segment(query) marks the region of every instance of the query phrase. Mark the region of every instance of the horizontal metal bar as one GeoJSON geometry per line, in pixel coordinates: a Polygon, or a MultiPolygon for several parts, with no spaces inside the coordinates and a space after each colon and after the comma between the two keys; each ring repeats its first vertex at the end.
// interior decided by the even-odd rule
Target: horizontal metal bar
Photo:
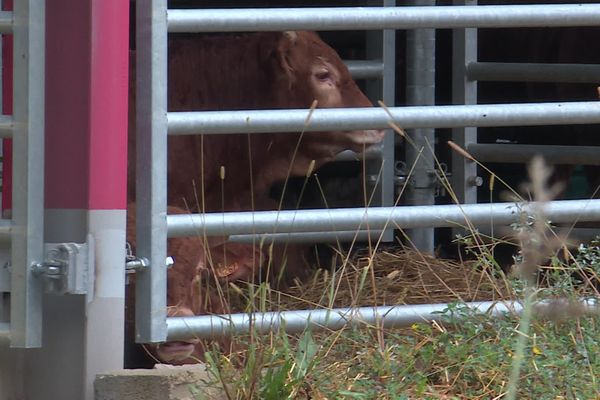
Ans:
{"type": "Polygon", "coordinates": [[[473,127],[582,124],[600,123],[600,102],[565,102],[561,103],[531,103],[475,105],[393,107],[388,109],[390,116],[383,108],[335,108],[314,110],[310,122],[306,124],[309,110],[262,110],[175,112],[168,113],[168,131],[170,135],[251,133],[299,132],[303,130],[310,132],[389,128],[389,122],[392,120],[403,128],[440,128],[473,127]]]}
{"type": "Polygon", "coordinates": [[[503,81],[526,82],[550,82],[573,83],[600,83],[600,65],[596,64],[554,64],[532,63],[505,63],[477,62],[475,63],[469,63],[466,68],[466,74],[468,79],[472,81],[503,81]]]}
{"type": "Polygon", "coordinates": [[[0,243],[10,242],[11,238],[12,228],[12,221],[7,219],[0,219],[0,243]]]}
{"type": "Polygon", "coordinates": [[[0,336],[9,337],[10,337],[10,324],[5,322],[0,322],[0,336]]]}
{"type": "Polygon", "coordinates": [[[12,116],[7,116],[3,115],[1,116],[0,117],[0,138],[11,138],[13,134],[14,126],[14,122],[12,116]]]}
{"type": "Polygon", "coordinates": [[[481,162],[516,163],[528,163],[535,155],[542,155],[547,163],[556,164],[579,165],[600,165],[600,146],[571,146],[549,145],[506,144],[505,144],[471,144],[467,147],[467,151],[476,159],[481,162]]]}
{"type": "Polygon", "coordinates": [[[228,241],[238,243],[291,243],[329,243],[357,241],[365,241],[371,239],[377,240],[384,232],[380,230],[366,231],[344,231],[322,232],[283,233],[256,235],[230,235],[228,241]]]}
{"type": "MultiPolygon", "coordinates": [[[[218,235],[275,233],[288,232],[322,232],[366,229],[368,221],[369,229],[376,230],[388,227],[412,228],[419,227],[458,227],[468,225],[467,221],[475,226],[492,223],[499,225],[509,224],[518,221],[522,213],[532,213],[536,203],[521,204],[509,203],[493,203],[487,204],[443,205],[358,208],[243,212],[167,215],[168,237],[182,237],[203,234],[210,236],[218,235]]],[[[550,202],[543,205],[544,212],[547,218],[556,223],[574,221],[600,221],[600,200],[564,200],[550,202]]]]}
{"type": "MultiPolygon", "coordinates": [[[[449,303],[405,305],[370,307],[326,309],[300,310],[259,313],[167,318],[168,340],[173,341],[194,338],[215,338],[253,331],[260,333],[266,333],[283,329],[288,333],[299,333],[309,329],[313,330],[320,329],[339,330],[348,326],[369,325],[390,329],[410,326],[414,323],[440,321],[444,317],[440,313],[448,309],[449,303]]],[[[463,303],[474,311],[489,314],[494,317],[499,317],[509,313],[520,314],[524,308],[519,301],[496,302],[492,301],[463,303]]],[[[594,299],[586,299],[580,302],[587,313],[598,312],[598,301],[594,299]]],[[[543,315],[554,305],[558,305],[554,302],[540,302],[535,305],[535,311],[543,315]]],[[[565,306],[569,303],[565,302],[560,304],[565,306]]]]}
{"type": "Polygon", "coordinates": [[[0,11],[0,34],[9,34],[13,32],[13,12],[11,11],[0,11]]]}
{"type": "Polygon", "coordinates": [[[350,73],[354,79],[381,78],[383,75],[384,66],[381,61],[361,60],[345,60],[344,62],[348,68],[350,73]]]}
{"type": "Polygon", "coordinates": [[[591,26],[598,25],[600,18],[600,4],[565,4],[563,5],[520,5],[498,6],[445,6],[411,7],[286,8],[258,9],[218,9],[168,10],[168,32],[231,32],[254,31],[312,30],[369,30],[392,29],[437,28],[465,28],[516,27],[579,26],[591,26]]]}

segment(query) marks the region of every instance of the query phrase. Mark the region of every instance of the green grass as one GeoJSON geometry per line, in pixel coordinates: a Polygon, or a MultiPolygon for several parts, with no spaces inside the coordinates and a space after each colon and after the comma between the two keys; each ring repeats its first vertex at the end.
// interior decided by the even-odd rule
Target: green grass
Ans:
{"type": "MultiPolygon", "coordinates": [[[[216,347],[205,356],[213,386],[223,388],[226,399],[586,399],[600,399],[600,319],[569,303],[552,302],[556,298],[575,300],[582,297],[600,297],[600,238],[571,252],[567,240],[556,235],[540,209],[512,226],[517,234],[509,240],[521,248],[512,274],[506,276],[493,256],[498,239],[483,238],[474,230],[460,241],[472,261],[446,262],[415,253],[402,256],[379,250],[379,261],[386,261],[387,266],[376,265],[373,256],[344,263],[344,267],[319,274],[296,294],[286,295],[273,291],[265,284],[234,289],[248,303],[238,308],[246,311],[291,308],[279,302],[287,296],[306,302],[304,308],[344,305],[363,305],[365,300],[380,304],[411,303],[410,296],[430,302],[444,302],[448,296],[456,300],[440,316],[441,322],[421,323],[402,329],[386,329],[376,326],[356,326],[337,331],[305,332],[296,336],[278,332],[263,335],[251,333],[234,338],[233,352],[224,352],[216,347]],[[523,315],[506,314],[502,317],[494,317],[467,309],[458,299],[478,299],[482,297],[500,299],[526,299],[523,315]],[[531,304],[542,298],[551,301],[544,312],[531,304]]],[[[547,202],[558,189],[545,187],[549,174],[540,161],[529,169],[532,182],[528,189],[534,199],[547,202]]],[[[201,386],[192,390],[198,399],[203,399],[201,386]]]]}
{"type": "MultiPolygon", "coordinates": [[[[519,319],[509,315],[504,318],[491,318],[456,305],[446,312],[441,323],[413,325],[410,329],[381,332],[374,328],[353,328],[340,332],[318,333],[307,332],[296,337],[280,334],[239,339],[244,351],[227,356],[217,351],[209,352],[208,363],[215,383],[228,382],[228,399],[440,399],[484,399],[501,398],[505,394],[514,357],[514,345],[519,334],[519,319]]],[[[581,318],[561,323],[537,320],[533,321],[527,342],[518,385],[518,398],[545,399],[597,399],[600,389],[596,376],[600,375],[600,323],[593,318],[581,318]]]]}

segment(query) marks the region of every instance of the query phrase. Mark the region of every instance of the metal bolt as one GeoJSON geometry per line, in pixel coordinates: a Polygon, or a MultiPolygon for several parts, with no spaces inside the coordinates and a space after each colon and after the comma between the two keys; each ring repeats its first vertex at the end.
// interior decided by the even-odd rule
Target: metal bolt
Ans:
{"type": "Polygon", "coordinates": [[[33,274],[37,276],[44,274],[45,270],[45,268],[43,264],[38,262],[33,262],[35,263],[32,263],[30,268],[33,274]]]}
{"type": "Polygon", "coordinates": [[[470,186],[474,186],[479,187],[483,185],[483,178],[479,176],[472,176],[468,178],[467,179],[467,184],[470,186]]]}
{"type": "Polygon", "coordinates": [[[166,257],[166,266],[167,268],[171,268],[174,264],[174,260],[171,256],[167,256],[169,257],[166,257]]]}

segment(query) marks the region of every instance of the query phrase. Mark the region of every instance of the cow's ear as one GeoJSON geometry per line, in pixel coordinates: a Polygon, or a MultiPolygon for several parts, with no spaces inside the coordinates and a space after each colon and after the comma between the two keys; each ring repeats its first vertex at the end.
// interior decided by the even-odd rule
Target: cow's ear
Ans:
{"type": "Polygon", "coordinates": [[[294,68],[293,67],[290,59],[292,48],[295,43],[297,39],[297,34],[293,31],[285,31],[281,36],[281,38],[277,47],[277,58],[278,66],[281,70],[281,76],[288,81],[289,86],[291,87],[295,80],[294,68]]]}

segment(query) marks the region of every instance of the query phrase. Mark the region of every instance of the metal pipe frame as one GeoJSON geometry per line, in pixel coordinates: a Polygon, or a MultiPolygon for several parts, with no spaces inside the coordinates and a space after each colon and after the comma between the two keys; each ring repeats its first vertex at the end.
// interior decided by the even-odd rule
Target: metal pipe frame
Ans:
{"type": "Polygon", "coordinates": [[[443,29],[454,28],[533,27],[576,26],[597,26],[600,19],[600,4],[566,4],[564,5],[519,5],[497,6],[466,6],[460,7],[448,6],[412,7],[387,8],[383,7],[295,8],[254,9],[218,9],[168,10],[168,32],[231,32],[254,31],[315,30],[329,31],[338,30],[367,30],[433,28],[443,29]]]}
{"type": "Polygon", "coordinates": [[[520,204],[510,203],[468,204],[417,206],[299,210],[242,212],[172,215],[167,216],[168,237],[183,237],[199,235],[213,236],[217,235],[309,232],[354,231],[368,229],[376,230],[385,228],[389,225],[401,228],[440,227],[459,227],[485,225],[491,223],[499,225],[517,222],[525,215],[533,215],[536,208],[542,207],[545,217],[555,223],[578,221],[600,221],[600,200],[564,200],[550,202],[545,204],[533,203],[520,204]]]}
{"type": "MultiPolygon", "coordinates": [[[[309,330],[340,330],[349,326],[369,325],[375,327],[387,329],[406,327],[416,323],[440,321],[445,317],[441,313],[449,309],[450,303],[405,305],[370,307],[303,310],[241,314],[213,315],[168,318],[168,340],[173,341],[195,338],[218,338],[253,331],[262,334],[282,329],[289,334],[299,333],[309,330]]],[[[523,305],[518,301],[486,301],[462,303],[467,307],[476,312],[489,314],[495,317],[501,317],[508,314],[520,314],[523,310],[523,305]]],[[[597,313],[599,308],[597,299],[584,299],[579,301],[583,306],[586,313],[597,313]]],[[[534,305],[537,312],[544,315],[553,303],[541,301],[534,305]]]]}
{"type": "Polygon", "coordinates": [[[370,239],[378,239],[385,232],[380,230],[366,231],[368,230],[361,230],[357,231],[343,231],[321,232],[282,233],[255,235],[231,235],[228,240],[229,242],[254,244],[261,243],[267,244],[274,243],[307,243],[311,244],[318,243],[332,243],[358,241],[366,241],[370,239]]]}
{"type": "Polygon", "coordinates": [[[263,110],[172,112],[168,113],[168,134],[173,135],[251,133],[313,132],[388,128],[391,120],[403,128],[439,128],[550,125],[586,124],[600,123],[600,102],[564,102],[562,103],[531,103],[474,105],[392,107],[387,111],[381,108],[343,108],[317,109],[313,112],[310,123],[305,125],[309,110],[263,110]]]}
{"type": "Polygon", "coordinates": [[[379,61],[365,60],[343,60],[353,78],[356,79],[368,79],[379,78],[383,77],[384,67],[383,63],[379,61]]]}
{"type": "Polygon", "coordinates": [[[13,172],[11,250],[12,275],[11,280],[11,346],[25,348],[40,347],[42,343],[42,298],[41,281],[32,271],[32,265],[43,261],[44,203],[44,104],[45,82],[45,0],[21,0],[14,3],[13,115],[15,128],[13,139],[13,172]]]}
{"type": "MultiPolygon", "coordinates": [[[[394,106],[396,101],[395,89],[396,73],[396,34],[394,30],[386,29],[382,31],[374,31],[366,32],[366,57],[371,60],[381,60],[383,65],[381,80],[366,81],[365,92],[370,99],[380,100],[388,106],[394,106]]],[[[368,183],[364,188],[372,206],[393,206],[395,198],[394,170],[395,160],[395,133],[387,126],[383,140],[376,146],[380,150],[377,159],[368,159],[364,166],[363,172],[368,183]]],[[[396,7],[396,0],[367,0],[365,5],[391,9],[396,7]]],[[[380,239],[385,242],[393,241],[393,229],[388,229],[380,239]]]]}
{"type": "Polygon", "coordinates": [[[600,147],[596,146],[571,146],[549,145],[506,144],[505,144],[469,144],[466,150],[476,159],[481,162],[514,163],[528,163],[534,156],[539,155],[543,156],[546,162],[553,164],[582,165],[600,165],[600,147]]]}
{"type": "MultiPolygon", "coordinates": [[[[406,90],[407,104],[414,106],[433,106],[435,102],[435,56],[436,42],[434,29],[417,29],[406,32],[406,56],[407,62],[406,70],[407,79],[406,90]]],[[[432,150],[435,145],[435,133],[433,128],[419,128],[406,131],[412,140],[405,145],[406,164],[413,170],[406,186],[406,204],[411,205],[435,205],[435,180],[433,172],[436,167],[432,150]]],[[[434,228],[419,228],[406,233],[413,245],[422,252],[433,254],[434,250],[434,228]]],[[[419,6],[435,6],[436,0],[412,0],[410,5],[419,6]]]]}
{"type": "MultiPolygon", "coordinates": [[[[452,34],[452,44],[453,48],[452,59],[452,104],[471,105],[477,104],[477,82],[469,81],[466,76],[465,68],[468,63],[477,61],[477,30],[473,28],[455,29],[452,34]]],[[[452,186],[456,197],[456,201],[460,203],[477,203],[477,187],[472,183],[477,181],[477,165],[472,161],[453,151],[452,156],[452,186]]],[[[471,143],[477,143],[477,128],[465,125],[452,130],[452,140],[462,148],[466,148],[471,143]]],[[[453,0],[454,6],[461,6],[477,7],[477,0],[453,0]]]]}
{"type": "Polygon", "coordinates": [[[9,34],[13,32],[14,15],[12,11],[0,11],[0,34],[9,34]]]}
{"type": "Polygon", "coordinates": [[[136,217],[137,247],[138,256],[147,258],[150,262],[151,268],[146,268],[136,274],[136,342],[156,342],[164,340],[166,336],[166,297],[167,293],[165,261],[166,257],[167,161],[167,122],[165,117],[167,108],[167,31],[165,10],[167,6],[167,0],[138,0],[136,7],[137,19],[136,105],[137,131],[136,135],[137,181],[137,213],[136,217]]]}
{"type": "Polygon", "coordinates": [[[472,81],[495,81],[536,82],[575,83],[596,83],[600,82],[600,65],[594,64],[567,64],[557,63],[553,64],[541,63],[512,63],[490,62],[469,62],[466,67],[466,74],[468,79],[472,81]]]}
{"type": "Polygon", "coordinates": [[[12,116],[0,116],[0,138],[3,139],[8,138],[12,138],[14,129],[14,122],[12,116]]]}

